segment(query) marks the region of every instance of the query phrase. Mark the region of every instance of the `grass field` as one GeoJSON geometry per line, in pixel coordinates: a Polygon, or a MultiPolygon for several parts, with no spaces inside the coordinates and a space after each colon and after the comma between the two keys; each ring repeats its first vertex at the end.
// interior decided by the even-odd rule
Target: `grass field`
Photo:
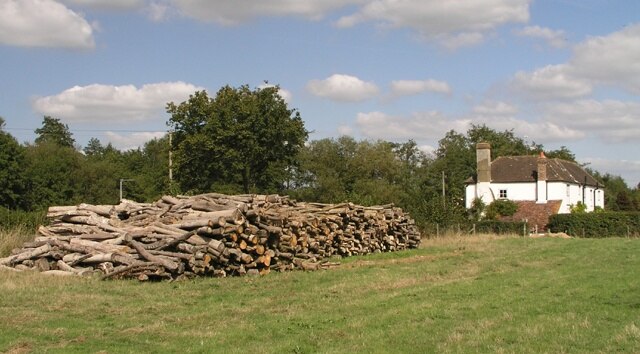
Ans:
{"type": "Polygon", "coordinates": [[[15,353],[40,352],[96,352],[111,353],[128,352],[313,353],[345,353],[506,352],[529,353],[640,352],[640,239],[550,239],[470,237],[426,241],[420,250],[345,259],[340,267],[328,271],[275,274],[257,278],[199,279],[184,282],[140,283],[133,281],[101,281],[93,279],[45,277],[41,275],[0,271],[0,351],[15,353]]]}

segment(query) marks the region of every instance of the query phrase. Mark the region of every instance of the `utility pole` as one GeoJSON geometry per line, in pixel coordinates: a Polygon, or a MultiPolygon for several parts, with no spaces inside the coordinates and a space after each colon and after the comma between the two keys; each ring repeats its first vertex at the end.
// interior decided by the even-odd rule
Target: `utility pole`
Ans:
{"type": "Polygon", "coordinates": [[[119,194],[119,200],[122,201],[123,199],[123,182],[129,181],[133,181],[133,179],[120,179],[119,187],[120,185],[119,194]]]}
{"type": "Polygon", "coordinates": [[[168,161],[169,167],[169,175],[170,185],[173,181],[172,164],[172,131],[169,131],[169,163],[168,161]]]}
{"type": "Polygon", "coordinates": [[[446,199],[445,182],[445,173],[446,172],[442,171],[442,198],[443,208],[446,208],[446,199]]]}

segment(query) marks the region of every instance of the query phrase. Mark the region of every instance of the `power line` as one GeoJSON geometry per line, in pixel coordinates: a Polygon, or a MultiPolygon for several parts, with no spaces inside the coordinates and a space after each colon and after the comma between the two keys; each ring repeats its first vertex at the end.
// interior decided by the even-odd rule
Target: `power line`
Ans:
{"type": "MultiPolygon", "coordinates": [[[[163,132],[166,130],[159,130],[161,129],[153,130],[142,130],[120,129],[69,129],[70,132],[125,132],[129,133],[142,132],[163,132]]],[[[6,127],[2,130],[23,131],[31,131],[33,132],[37,129],[23,128],[14,128],[6,127]]]]}

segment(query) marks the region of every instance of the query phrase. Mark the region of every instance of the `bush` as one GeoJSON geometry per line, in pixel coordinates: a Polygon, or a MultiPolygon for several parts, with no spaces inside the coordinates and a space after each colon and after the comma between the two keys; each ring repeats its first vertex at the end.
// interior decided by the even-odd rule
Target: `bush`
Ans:
{"type": "Polygon", "coordinates": [[[513,201],[504,199],[499,199],[494,201],[486,208],[486,212],[485,217],[490,220],[494,220],[502,217],[511,216],[515,214],[518,208],[518,204],[513,201]]]}
{"type": "Polygon", "coordinates": [[[596,213],[559,214],[550,216],[548,227],[551,232],[564,232],[572,236],[579,237],[594,238],[613,237],[636,236],[640,236],[640,213],[636,212],[600,212],[596,213]]]}

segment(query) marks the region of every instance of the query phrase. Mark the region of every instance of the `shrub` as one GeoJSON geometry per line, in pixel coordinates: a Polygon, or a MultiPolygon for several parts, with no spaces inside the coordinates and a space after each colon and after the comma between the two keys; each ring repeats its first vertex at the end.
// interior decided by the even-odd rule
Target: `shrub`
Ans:
{"type": "Polygon", "coordinates": [[[511,216],[515,214],[518,208],[518,204],[513,201],[508,200],[504,199],[499,199],[494,201],[486,208],[486,212],[485,217],[490,220],[494,220],[500,218],[500,217],[511,216]]]}

